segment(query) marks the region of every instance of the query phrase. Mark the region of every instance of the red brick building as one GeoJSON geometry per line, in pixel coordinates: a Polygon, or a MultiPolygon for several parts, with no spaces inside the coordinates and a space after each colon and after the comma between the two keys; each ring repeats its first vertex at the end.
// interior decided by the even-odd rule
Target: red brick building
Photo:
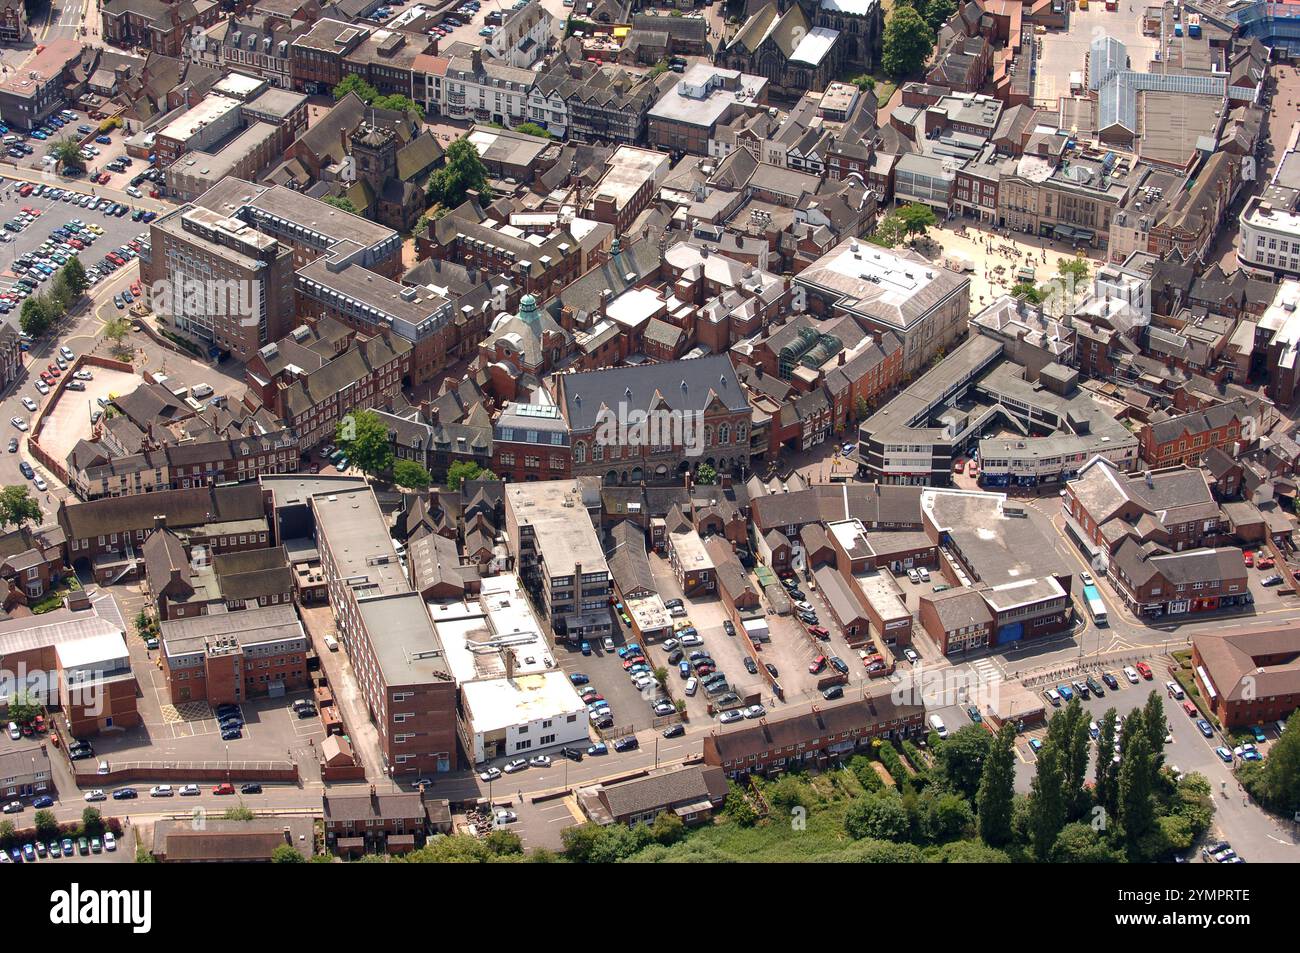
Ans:
{"type": "Polygon", "coordinates": [[[1139,447],[1141,458],[1152,466],[1166,467],[1180,464],[1193,465],[1212,448],[1219,447],[1231,451],[1237,441],[1247,439],[1242,435],[1251,417],[1246,402],[1240,398],[1200,411],[1146,424],[1139,433],[1139,447]]]}
{"type": "Polygon", "coordinates": [[[766,774],[796,765],[820,768],[843,761],[868,748],[874,738],[899,739],[924,731],[924,704],[897,703],[888,693],[821,708],[814,706],[811,711],[773,718],[732,730],[718,729],[706,736],[703,745],[704,764],[719,767],[730,777],[737,778],[752,773],[766,774]]]}
{"type": "Polygon", "coordinates": [[[1293,628],[1240,630],[1193,636],[1193,672],[1198,689],[1225,728],[1234,729],[1288,719],[1300,705],[1300,630],[1293,628]]]}
{"type": "Polygon", "coordinates": [[[163,622],[160,659],[171,703],[205,700],[212,705],[242,702],[254,697],[270,695],[276,697],[308,686],[307,665],[308,639],[294,609],[292,605],[252,609],[241,612],[206,615],[163,622]]]}

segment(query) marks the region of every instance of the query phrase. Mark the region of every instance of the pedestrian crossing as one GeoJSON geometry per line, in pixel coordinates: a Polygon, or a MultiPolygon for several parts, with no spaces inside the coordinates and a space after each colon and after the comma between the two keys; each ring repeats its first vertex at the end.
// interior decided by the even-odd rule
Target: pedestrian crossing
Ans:
{"type": "Polygon", "coordinates": [[[980,658],[968,664],[975,674],[980,684],[987,684],[1005,678],[1002,669],[992,660],[988,658],[980,658]]]}

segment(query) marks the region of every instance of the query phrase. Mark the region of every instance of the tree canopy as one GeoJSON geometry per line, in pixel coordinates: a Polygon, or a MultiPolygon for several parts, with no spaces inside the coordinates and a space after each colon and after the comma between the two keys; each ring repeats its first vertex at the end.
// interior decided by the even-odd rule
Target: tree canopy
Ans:
{"type": "Polygon", "coordinates": [[[935,32],[913,6],[899,5],[891,13],[887,22],[883,42],[882,67],[891,78],[900,79],[918,73],[924,65],[933,47],[935,32]]]}
{"type": "Polygon", "coordinates": [[[447,150],[443,167],[437,170],[430,178],[428,186],[428,200],[453,208],[463,203],[468,192],[476,191],[488,201],[491,197],[491,191],[488,185],[488,173],[476,148],[467,138],[462,137],[451,143],[447,150]]]}
{"type": "Polygon", "coordinates": [[[37,501],[30,496],[28,489],[25,485],[10,485],[0,490],[0,526],[6,527],[11,526],[20,527],[27,522],[39,522],[41,518],[41,510],[37,501]]]}
{"type": "Polygon", "coordinates": [[[374,411],[364,410],[345,416],[336,427],[336,442],[355,466],[372,475],[389,472],[393,465],[394,456],[388,429],[374,411]]]}

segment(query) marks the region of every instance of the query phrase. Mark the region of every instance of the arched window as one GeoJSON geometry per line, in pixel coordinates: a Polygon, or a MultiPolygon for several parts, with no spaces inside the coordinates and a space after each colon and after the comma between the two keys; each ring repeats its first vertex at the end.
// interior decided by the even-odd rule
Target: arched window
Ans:
{"type": "Polygon", "coordinates": [[[599,462],[603,460],[604,456],[604,449],[603,445],[599,443],[595,443],[592,448],[592,458],[593,462],[599,462]]]}
{"type": "Polygon", "coordinates": [[[719,425],[718,436],[719,443],[724,445],[730,442],[730,426],[725,422],[719,425]]]}
{"type": "Polygon", "coordinates": [[[587,452],[585,442],[578,442],[575,447],[575,462],[579,464],[586,464],[587,452]]]}

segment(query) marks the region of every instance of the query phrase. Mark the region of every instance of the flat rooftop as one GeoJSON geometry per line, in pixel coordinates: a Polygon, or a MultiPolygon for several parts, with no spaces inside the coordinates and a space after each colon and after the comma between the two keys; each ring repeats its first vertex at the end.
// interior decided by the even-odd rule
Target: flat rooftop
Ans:
{"type": "Polygon", "coordinates": [[[341,578],[357,592],[358,598],[364,596],[410,592],[409,585],[388,530],[388,524],[371,489],[364,487],[332,493],[322,493],[312,497],[318,539],[327,544],[341,578]]]}
{"type": "Polygon", "coordinates": [[[537,550],[544,560],[551,578],[573,575],[577,566],[581,566],[583,573],[608,572],[602,547],[585,509],[577,480],[561,480],[507,485],[505,489],[507,505],[513,510],[518,524],[532,527],[535,537],[537,550]]]}
{"type": "Polygon", "coordinates": [[[688,67],[674,86],[652,106],[647,115],[651,118],[711,128],[736,105],[758,107],[768,84],[767,78],[719,68],[707,63],[698,62],[688,67]]]}
{"type": "Polygon", "coordinates": [[[233,111],[241,108],[242,104],[239,100],[227,96],[210,94],[199,103],[172,121],[156,134],[161,138],[168,138],[183,142],[188,140],[200,131],[233,111]]]}
{"type": "Polygon", "coordinates": [[[409,590],[358,598],[357,606],[387,686],[438,684],[452,682],[443,647],[419,593],[409,590]]]}
{"type": "Polygon", "coordinates": [[[622,144],[608,161],[607,170],[591,192],[592,199],[608,197],[614,200],[616,208],[621,209],[629,203],[646,182],[661,178],[667,171],[670,165],[670,158],[665,154],[622,144]]]}
{"type": "Polygon", "coordinates": [[[1068,572],[1052,540],[1046,537],[1027,515],[1017,516],[1016,511],[1024,511],[1024,504],[1010,502],[1003,494],[977,491],[927,489],[922,492],[921,503],[924,516],[939,532],[941,540],[945,534],[950,538],[950,544],[975,571],[979,581],[995,589],[1006,584],[1038,579],[1051,575],[1064,575],[1068,572]]]}

